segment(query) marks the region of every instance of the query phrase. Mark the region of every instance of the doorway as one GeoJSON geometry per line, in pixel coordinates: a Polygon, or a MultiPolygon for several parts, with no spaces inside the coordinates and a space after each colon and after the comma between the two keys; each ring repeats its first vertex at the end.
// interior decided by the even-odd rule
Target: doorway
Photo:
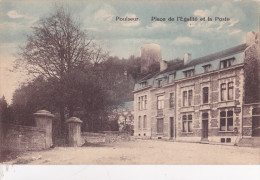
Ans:
{"type": "Polygon", "coordinates": [[[208,137],[208,120],[203,120],[202,123],[203,124],[202,137],[203,139],[207,139],[208,137]]]}
{"type": "Polygon", "coordinates": [[[173,138],[174,136],[174,118],[172,117],[170,117],[170,138],[173,138]]]}
{"type": "Polygon", "coordinates": [[[202,139],[208,139],[208,113],[203,113],[202,116],[202,139]]]}

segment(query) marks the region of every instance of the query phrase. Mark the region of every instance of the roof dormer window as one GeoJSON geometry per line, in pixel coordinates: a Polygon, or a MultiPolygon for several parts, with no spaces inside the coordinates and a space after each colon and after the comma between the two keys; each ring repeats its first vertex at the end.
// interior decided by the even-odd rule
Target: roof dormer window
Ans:
{"type": "Polygon", "coordinates": [[[207,65],[202,66],[204,70],[204,73],[209,72],[211,68],[211,64],[207,64],[207,65]]]}
{"type": "Polygon", "coordinates": [[[147,86],[147,81],[144,81],[140,83],[141,88],[143,88],[147,86]]]}
{"type": "Polygon", "coordinates": [[[192,70],[188,70],[183,72],[185,76],[186,77],[190,77],[194,75],[194,69],[190,69],[192,70]]]}
{"type": "Polygon", "coordinates": [[[232,67],[233,61],[236,59],[234,58],[230,58],[232,59],[228,59],[220,61],[220,67],[221,69],[230,67],[231,65],[232,67]]]}
{"type": "Polygon", "coordinates": [[[158,83],[158,87],[161,87],[162,85],[162,79],[160,79],[156,82],[158,83]]]}
{"type": "Polygon", "coordinates": [[[170,73],[168,77],[168,81],[169,83],[173,82],[176,77],[176,72],[175,72],[171,74],[170,73]]]}

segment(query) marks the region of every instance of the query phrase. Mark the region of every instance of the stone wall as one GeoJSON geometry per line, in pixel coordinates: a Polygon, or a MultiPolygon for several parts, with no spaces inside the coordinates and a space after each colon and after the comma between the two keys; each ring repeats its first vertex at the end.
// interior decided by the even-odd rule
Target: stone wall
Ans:
{"type": "Polygon", "coordinates": [[[109,143],[113,142],[128,141],[130,140],[130,134],[124,132],[114,131],[106,131],[102,132],[105,134],[105,142],[109,143]]]}
{"type": "Polygon", "coordinates": [[[116,131],[103,131],[105,132],[97,133],[85,132],[81,133],[82,144],[87,143],[109,143],[125,141],[129,141],[130,139],[130,134],[122,132],[116,131]]]}
{"type": "Polygon", "coordinates": [[[23,126],[11,124],[3,124],[4,127],[3,134],[4,143],[3,150],[8,151],[19,151],[36,150],[40,150],[45,149],[46,143],[46,134],[45,129],[37,127],[23,126]]]}

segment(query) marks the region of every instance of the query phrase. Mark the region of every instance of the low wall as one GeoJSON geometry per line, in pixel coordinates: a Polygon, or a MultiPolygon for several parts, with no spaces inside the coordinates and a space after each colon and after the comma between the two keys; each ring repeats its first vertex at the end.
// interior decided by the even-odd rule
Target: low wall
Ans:
{"type": "Polygon", "coordinates": [[[11,124],[3,124],[4,127],[3,132],[4,145],[3,148],[6,151],[19,151],[36,150],[40,150],[45,149],[46,143],[46,134],[45,129],[44,129],[37,127],[24,126],[11,124]]]}
{"type": "Polygon", "coordinates": [[[113,131],[106,131],[102,132],[104,133],[106,138],[105,140],[107,143],[116,142],[125,141],[129,141],[130,139],[130,134],[125,132],[113,131]]]}
{"type": "Polygon", "coordinates": [[[105,141],[105,134],[99,133],[83,132],[81,134],[81,138],[83,145],[85,142],[92,143],[104,143],[105,141]]]}
{"type": "Polygon", "coordinates": [[[88,142],[91,143],[108,143],[124,141],[129,141],[130,139],[130,134],[124,132],[114,131],[102,131],[104,132],[97,133],[85,132],[81,133],[82,143],[88,142]]]}

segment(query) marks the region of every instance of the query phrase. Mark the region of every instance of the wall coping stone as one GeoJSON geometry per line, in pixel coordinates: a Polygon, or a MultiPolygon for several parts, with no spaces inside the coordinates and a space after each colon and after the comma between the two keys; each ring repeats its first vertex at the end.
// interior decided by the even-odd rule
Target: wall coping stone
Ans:
{"type": "Polygon", "coordinates": [[[35,113],[34,112],[34,116],[38,117],[37,116],[39,117],[40,116],[46,117],[50,117],[52,118],[55,116],[48,111],[46,110],[40,110],[38,111],[35,113]]]}
{"type": "Polygon", "coordinates": [[[68,119],[67,118],[66,123],[81,123],[84,122],[79,119],[80,118],[75,117],[72,117],[68,119]]]}

